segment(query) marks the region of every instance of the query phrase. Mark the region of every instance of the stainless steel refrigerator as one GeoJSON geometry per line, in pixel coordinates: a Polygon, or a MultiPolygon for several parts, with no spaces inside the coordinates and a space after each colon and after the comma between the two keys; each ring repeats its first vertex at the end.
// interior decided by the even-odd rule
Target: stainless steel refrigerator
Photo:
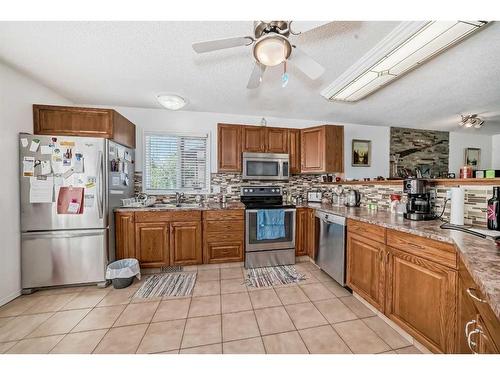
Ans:
{"type": "Polygon", "coordinates": [[[23,292],[28,292],[32,289],[42,287],[88,283],[105,284],[105,271],[107,264],[115,259],[114,232],[114,216],[113,209],[121,205],[121,199],[134,197],[134,150],[109,140],[100,138],[53,136],[41,136],[22,133],[19,135],[20,175],[21,241],[21,275],[23,292]]]}

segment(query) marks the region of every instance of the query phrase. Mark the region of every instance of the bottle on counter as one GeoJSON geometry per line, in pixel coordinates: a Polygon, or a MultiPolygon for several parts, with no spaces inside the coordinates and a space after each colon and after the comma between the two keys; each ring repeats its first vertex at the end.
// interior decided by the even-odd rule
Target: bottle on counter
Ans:
{"type": "Polygon", "coordinates": [[[500,186],[495,186],[497,187],[493,187],[493,197],[487,201],[487,225],[488,229],[493,230],[500,230],[500,186]]]}

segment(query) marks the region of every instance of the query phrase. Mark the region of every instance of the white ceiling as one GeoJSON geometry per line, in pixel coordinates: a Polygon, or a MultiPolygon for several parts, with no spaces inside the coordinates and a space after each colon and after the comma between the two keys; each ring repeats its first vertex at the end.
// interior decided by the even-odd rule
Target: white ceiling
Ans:
{"type": "Polygon", "coordinates": [[[479,113],[487,119],[484,129],[473,133],[487,134],[500,133],[500,23],[493,23],[457,46],[371,96],[357,103],[330,103],[320,96],[320,91],[363,55],[396,26],[398,22],[334,22],[302,36],[294,37],[296,45],[325,66],[326,72],[322,78],[312,82],[290,65],[290,83],[285,89],[280,86],[280,68],[266,71],[261,88],[247,91],[246,86],[253,64],[251,47],[242,47],[198,55],[191,48],[191,42],[236,36],[252,35],[252,23],[248,21],[233,22],[0,22],[0,59],[26,73],[78,104],[87,104],[160,108],[154,97],[159,92],[176,92],[188,98],[189,104],[185,110],[283,117],[345,123],[456,130],[460,113],[479,113]]]}

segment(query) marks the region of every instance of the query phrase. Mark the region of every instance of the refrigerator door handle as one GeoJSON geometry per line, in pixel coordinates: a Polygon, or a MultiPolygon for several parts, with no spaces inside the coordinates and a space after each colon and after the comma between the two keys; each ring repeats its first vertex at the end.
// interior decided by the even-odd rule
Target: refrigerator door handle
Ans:
{"type": "Polygon", "coordinates": [[[102,151],[98,151],[98,167],[97,165],[98,173],[98,181],[97,192],[98,206],[99,218],[102,219],[103,217],[104,206],[102,190],[104,189],[102,188],[103,182],[103,173],[104,168],[103,163],[103,153],[102,151]]]}
{"type": "Polygon", "coordinates": [[[102,230],[92,231],[82,231],[68,230],[70,231],[58,232],[51,231],[49,232],[26,232],[22,233],[22,238],[26,239],[35,238],[33,239],[46,238],[73,238],[88,237],[92,237],[102,235],[102,230]]]}

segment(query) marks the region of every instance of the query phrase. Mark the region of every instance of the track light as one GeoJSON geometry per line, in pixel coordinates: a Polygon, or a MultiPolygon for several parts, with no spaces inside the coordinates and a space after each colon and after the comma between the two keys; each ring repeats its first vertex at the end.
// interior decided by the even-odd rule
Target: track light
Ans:
{"type": "Polygon", "coordinates": [[[468,115],[461,115],[461,121],[459,122],[459,126],[467,128],[471,128],[473,127],[477,129],[479,129],[483,126],[484,122],[484,120],[480,118],[479,118],[477,114],[472,114],[468,115]]]}

